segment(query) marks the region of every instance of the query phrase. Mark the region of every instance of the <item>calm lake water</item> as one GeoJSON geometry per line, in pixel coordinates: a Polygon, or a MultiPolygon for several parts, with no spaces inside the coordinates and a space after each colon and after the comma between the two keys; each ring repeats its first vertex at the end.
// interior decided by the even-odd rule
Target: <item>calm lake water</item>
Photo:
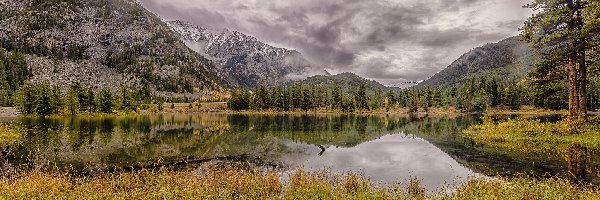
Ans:
{"type": "MultiPolygon", "coordinates": [[[[515,176],[520,175],[556,175],[563,176],[569,173],[571,161],[546,155],[527,155],[514,153],[481,145],[461,136],[462,129],[480,122],[479,116],[439,117],[397,117],[341,115],[249,115],[227,114],[164,114],[158,115],[87,119],[75,118],[53,119],[20,119],[15,121],[28,130],[23,144],[12,149],[18,154],[12,165],[75,171],[81,173],[104,173],[108,171],[168,165],[179,165],[215,159],[245,161],[292,169],[299,167],[309,170],[329,170],[333,172],[358,172],[370,177],[374,182],[387,183],[405,182],[417,176],[428,189],[438,189],[449,184],[460,184],[470,176],[495,175],[515,176]]],[[[584,162],[585,170],[584,179],[597,183],[598,175],[597,152],[591,152],[584,162]]]]}

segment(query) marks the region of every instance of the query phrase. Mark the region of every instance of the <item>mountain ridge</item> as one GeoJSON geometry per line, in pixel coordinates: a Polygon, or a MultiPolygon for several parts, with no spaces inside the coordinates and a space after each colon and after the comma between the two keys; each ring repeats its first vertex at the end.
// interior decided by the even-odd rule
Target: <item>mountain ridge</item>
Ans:
{"type": "Polygon", "coordinates": [[[166,22],[173,31],[179,34],[180,38],[186,43],[186,45],[198,53],[215,62],[216,71],[220,78],[227,80],[234,87],[242,87],[251,88],[260,85],[267,85],[272,86],[285,84],[314,75],[324,75],[328,74],[325,70],[318,67],[304,58],[300,52],[283,48],[275,47],[260,41],[256,38],[237,31],[231,31],[227,29],[217,30],[212,30],[184,21],[176,20],[166,22]]]}
{"type": "Polygon", "coordinates": [[[45,81],[64,88],[76,80],[96,90],[104,86],[114,89],[122,85],[153,91],[181,93],[196,90],[218,90],[220,81],[213,72],[212,62],[197,54],[186,46],[157,16],[147,10],[135,0],[49,0],[45,1],[33,0],[5,0],[0,3],[0,41],[0,48],[5,50],[25,53],[27,63],[30,67],[33,75],[28,79],[33,82],[45,81]]]}
{"type": "Polygon", "coordinates": [[[533,53],[529,48],[528,44],[523,41],[517,36],[513,36],[495,43],[489,43],[480,47],[475,48],[462,55],[448,66],[428,79],[415,86],[416,88],[446,86],[450,86],[458,84],[463,84],[468,80],[472,78],[480,78],[484,76],[492,76],[507,83],[516,79],[520,79],[525,78],[526,74],[533,69],[533,66],[537,59],[533,53]]]}

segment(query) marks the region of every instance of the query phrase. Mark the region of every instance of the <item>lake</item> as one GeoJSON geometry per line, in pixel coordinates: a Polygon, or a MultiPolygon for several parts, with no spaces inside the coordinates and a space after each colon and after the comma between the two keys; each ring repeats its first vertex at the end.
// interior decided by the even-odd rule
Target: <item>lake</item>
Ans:
{"type": "MultiPolygon", "coordinates": [[[[435,190],[450,185],[460,184],[472,176],[520,176],[524,175],[545,176],[567,176],[574,161],[555,156],[516,153],[475,143],[461,134],[464,128],[481,122],[479,116],[435,117],[341,115],[306,115],[192,114],[158,114],[126,117],[41,119],[22,118],[13,121],[26,128],[27,133],[21,145],[12,148],[18,158],[11,162],[15,166],[61,170],[89,174],[166,166],[193,167],[193,164],[217,159],[248,162],[290,170],[301,167],[307,170],[327,170],[333,172],[357,172],[369,177],[375,182],[385,184],[400,182],[405,183],[416,176],[429,189],[435,190]]],[[[599,170],[597,160],[599,152],[592,152],[582,161],[575,161],[585,164],[586,172],[581,179],[598,184],[599,170]]],[[[557,120],[552,117],[545,117],[544,120],[557,120]]]]}

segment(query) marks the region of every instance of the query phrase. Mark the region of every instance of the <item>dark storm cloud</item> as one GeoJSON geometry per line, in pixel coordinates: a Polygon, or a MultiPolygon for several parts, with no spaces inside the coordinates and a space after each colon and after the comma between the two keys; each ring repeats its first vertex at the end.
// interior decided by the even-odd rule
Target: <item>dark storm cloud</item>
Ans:
{"type": "Polygon", "coordinates": [[[463,53],[477,46],[517,34],[517,30],[528,15],[528,11],[521,9],[520,5],[525,4],[527,0],[349,0],[324,1],[320,0],[298,0],[294,1],[280,0],[267,1],[249,0],[139,0],[145,7],[168,20],[181,19],[205,26],[234,29],[255,36],[261,40],[274,45],[298,50],[310,60],[335,72],[351,71],[375,80],[391,80],[395,78],[405,80],[414,80],[425,79],[443,68],[463,53]]]}

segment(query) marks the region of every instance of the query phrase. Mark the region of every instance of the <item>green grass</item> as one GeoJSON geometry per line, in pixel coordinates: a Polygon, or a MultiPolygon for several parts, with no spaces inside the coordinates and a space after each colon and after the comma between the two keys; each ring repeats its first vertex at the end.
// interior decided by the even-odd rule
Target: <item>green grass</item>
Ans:
{"type": "Polygon", "coordinates": [[[22,131],[20,131],[20,129],[17,125],[4,123],[0,123],[0,147],[5,147],[3,146],[11,145],[20,141],[22,137],[22,131]]]}
{"type": "Polygon", "coordinates": [[[586,123],[581,121],[566,119],[556,123],[544,122],[537,120],[513,119],[497,122],[493,122],[489,117],[485,117],[482,124],[470,127],[464,131],[468,137],[472,137],[475,141],[497,147],[529,153],[546,153],[559,154],[574,148],[582,148],[592,150],[600,150],[600,123],[597,122],[598,119],[593,119],[586,123]]]}

